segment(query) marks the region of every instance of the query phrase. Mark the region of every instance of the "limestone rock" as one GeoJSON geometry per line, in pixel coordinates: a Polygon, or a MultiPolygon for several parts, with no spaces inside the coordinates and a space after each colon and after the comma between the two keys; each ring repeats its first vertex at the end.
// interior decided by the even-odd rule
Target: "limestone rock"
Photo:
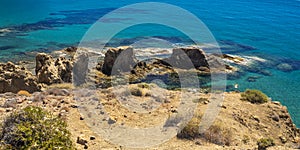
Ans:
{"type": "Polygon", "coordinates": [[[55,59],[51,56],[47,54],[43,53],[39,53],[36,57],[36,67],[35,71],[38,79],[38,82],[47,84],[49,85],[54,83],[71,82],[72,80],[72,74],[73,64],[71,60],[68,60],[63,57],[59,57],[58,59],[54,60],[55,59]]]}
{"type": "Polygon", "coordinates": [[[72,47],[68,47],[64,49],[64,51],[72,53],[75,53],[76,52],[78,48],[77,47],[71,46],[72,47]]]}
{"type": "Polygon", "coordinates": [[[0,93],[11,92],[16,93],[21,90],[25,90],[31,93],[37,91],[39,91],[41,87],[40,86],[37,82],[37,80],[35,76],[33,76],[31,72],[26,70],[25,68],[12,64],[14,63],[9,62],[6,64],[0,64],[0,93]]]}
{"type": "Polygon", "coordinates": [[[107,75],[116,74],[122,72],[129,72],[137,62],[135,57],[134,56],[132,47],[119,47],[117,48],[111,48],[106,52],[103,65],[102,68],[101,67],[103,73],[107,75]]]}
{"type": "Polygon", "coordinates": [[[202,49],[194,47],[187,47],[185,48],[177,48],[173,49],[173,52],[170,58],[167,58],[167,62],[173,66],[174,67],[185,69],[192,69],[193,67],[197,68],[202,67],[209,67],[207,60],[206,62],[206,57],[205,53],[202,49]]]}

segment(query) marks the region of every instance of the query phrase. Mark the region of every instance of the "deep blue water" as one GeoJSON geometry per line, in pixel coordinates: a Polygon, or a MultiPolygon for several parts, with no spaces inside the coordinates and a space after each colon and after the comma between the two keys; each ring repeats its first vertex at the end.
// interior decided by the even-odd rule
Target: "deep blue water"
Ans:
{"type": "MultiPolygon", "coordinates": [[[[240,90],[248,88],[255,88],[261,90],[270,96],[274,100],[278,100],[288,107],[296,124],[300,126],[300,88],[300,24],[300,1],[294,0],[266,0],[262,1],[256,0],[251,1],[243,0],[226,0],[222,1],[212,0],[207,0],[197,1],[193,0],[177,1],[166,0],[157,2],[163,2],[176,5],[185,9],[194,14],[204,22],[221,45],[230,46],[221,50],[225,53],[230,53],[244,55],[253,55],[277,61],[276,63],[285,62],[290,64],[294,70],[290,72],[284,72],[277,70],[274,66],[260,67],[272,72],[273,76],[263,76],[256,73],[247,73],[241,78],[227,81],[229,86],[238,82],[240,90]],[[262,76],[255,82],[247,82],[248,76],[262,76]]],[[[143,1],[129,0],[108,0],[104,1],[96,0],[66,0],[62,1],[56,0],[45,0],[41,1],[33,0],[2,0],[0,3],[0,61],[15,60],[28,58],[32,59],[31,51],[43,51],[48,52],[68,46],[78,44],[85,33],[92,24],[105,14],[120,7],[143,1]],[[13,32],[8,32],[2,29],[9,29],[13,32]]],[[[185,43],[185,37],[181,33],[166,27],[148,24],[135,27],[124,31],[117,36],[122,42],[117,44],[128,44],[142,36],[154,36],[168,40],[175,43],[185,43]]],[[[189,27],[189,22],[185,20],[185,24],[189,27]]],[[[139,10],[142,14],[144,10],[139,10]]],[[[110,21],[119,21],[117,20],[107,20],[110,21]]]]}

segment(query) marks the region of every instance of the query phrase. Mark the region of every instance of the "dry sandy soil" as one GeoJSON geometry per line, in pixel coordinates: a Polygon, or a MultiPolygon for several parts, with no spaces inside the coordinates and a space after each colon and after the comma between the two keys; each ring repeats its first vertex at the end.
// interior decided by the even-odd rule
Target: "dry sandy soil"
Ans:
{"type": "MultiPolygon", "coordinates": [[[[151,147],[143,149],[210,149],[257,149],[257,140],[261,138],[265,138],[269,137],[273,139],[276,145],[267,149],[291,149],[299,147],[299,131],[292,122],[286,107],[277,102],[270,102],[263,104],[254,104],[245,101],[241,101],[241,96],[239,92],[222,93],[224,99],[222,103],[214,103],[218,100],[211,94],[206,94],[193,90],[169,91],[153,85],[141,88],[137,85],[131,85],[128,87],[122,86],[113,88],[98,90],[51,89],[43,92],[37,92],[28,96],[7,93],[0,95],[0,119],[2,120],[12,112],[30,105],[40,106],[62,117],[67,121],[69,130],[72,134],[72,139],[77,149],[89,149],[93,150],[102,149],[134,149],[114,143],[119,140],[120,143],[130,140],[149,140],[148,146],[157,143],[162,143],[151,147]],[[217,142],[209,141],[202,136],[194,138],[180,138],[174,135],[163,143],[158,139],[162,137],[154,131],[148,135],[153,137],[146,137],[142,135],[131,133],[126,133],[117,127],[124,127],[142,129],[166,125],[165,123],[167,119],[177,117],[186,110],[190,107],[195,106],[193,121],[194,119],[198,123],[204,122],[200,119],[211,105],[215,106],[213,110],[219,112],[214,121],[214,125],[218,125],[223,130],[229,132],[226,135],[220,134],[220,138],[227,139],[229,147],[222,144],[214,144],[217,142]],[[102,129],[115,129],[114,133],[118,132],[123,135],[129,134],[131,139],[126,138],[115,140],[111,140],[113,135],[106,135],[102,129]],[[88,142],[85,144],[78,142],[78,139],[88,142]]],[[[181,123],[174,123],[174,128],[170,128],[170,131],[176,127],[182,127],[181,123]]]]}

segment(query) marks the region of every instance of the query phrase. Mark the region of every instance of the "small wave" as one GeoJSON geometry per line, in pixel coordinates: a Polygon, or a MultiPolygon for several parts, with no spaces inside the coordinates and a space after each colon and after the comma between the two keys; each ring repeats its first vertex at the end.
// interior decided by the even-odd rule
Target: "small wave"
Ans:
{"type": "Polygon", "coordinates": [[[13,31],[9,28],[2,28],[1,30],[0,28],[0,33],[9,33],[13,31]]]}

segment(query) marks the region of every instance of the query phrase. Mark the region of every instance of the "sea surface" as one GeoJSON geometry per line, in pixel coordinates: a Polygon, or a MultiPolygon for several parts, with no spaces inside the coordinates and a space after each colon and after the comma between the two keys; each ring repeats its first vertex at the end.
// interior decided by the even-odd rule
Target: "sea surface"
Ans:
{"type": "MultiPolygon", "coordinates": [[[[300,1],[298,0],[225,0],[221,1],[213,0],[187,0],[183,1],[165,0],[158,1],[154,0],[154,2],[161,2],[175,5],[187,10],[197,16],[210,30],[213,35],[220,45],[223,53],[245,56],[253,56],[272,61],[269,65],[256,65],[257,69],[246,71],[242,76],[228,79],[228,86],[238,84],[241,91],[247,88],[261,90],[275,100],[279,101],[288,107],[294,121],[299,128],[300,126],[300,46],[300,1]],[[285,63],[293,68],[289,71],[283,71],[275,67],[281,63],[285,63]],[[256,70],[262,70],[269,72],[269,76],[260,73],[256,70]],[[249,77],[256,79],[249,82],[249,77]]],[[[41,1],[33,0],[0,0],[0,61],[4,62],[9,61],[27,60],[32,60],[36,52],[49,52],[69,46],[77,46],[91,25],[106,14],[120,7],[140,2],[147,2],[149,1],[123,0],[107,0],[103,1],[97,0],[45,0],[41,1]]],[[[123,31],[114,37],[114,41],[110,42],[110,46],[129,45],[145,37],[153,37],[157,39],[162,39],[174,44],[189,45],[189,39],[182,33],[175,29],[164,26],[153,24],[146,24],[132,27],[123,31]]],[[[147,13],[147,10],[137,9],[133,10],[124,11],[122,15],[134,12],[147,13]]],[[[107,20],[107,22],[118,22],[123,21],[121,17],[107,20]]],[[[184,26],[191,26],[190,20],[184,20],[184,26]]],[[[175,12],[170,15],[179,15],[175,12]]],[[[152,12],[156,8],[151,8],[152,12]]]]}

